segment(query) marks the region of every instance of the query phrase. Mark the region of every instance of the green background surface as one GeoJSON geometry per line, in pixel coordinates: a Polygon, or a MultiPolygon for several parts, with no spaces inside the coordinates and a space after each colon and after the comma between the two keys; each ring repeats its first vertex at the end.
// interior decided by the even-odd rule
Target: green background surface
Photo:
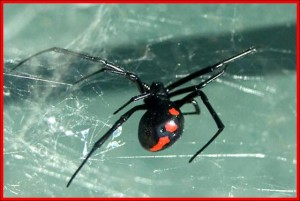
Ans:
{"type": "MultiPolygon", "coordinates": [[[[4,97],[5,165],[4,196],[11,197],[38,196],[56,197],[60,196],[113,197],[254,197],[292,197],[296,195],[296,133],[296,72],[295,52],[296,24],[296,6],[291,4],[239,4],[139,5],[131,4],[117,5],[77,4],[31,5],[5,4],[4,9],[5,75],[4,97]],[[143,81],[150,83],[158,80],[167,84],[196,70],[217,62],[252,46],[258,46],[258,52],[230,64],[225,75],[203,89],[226,126],[223,132],[191,165],[187,161],[218,129],[200,99],[201,116],[186,116],[183,137],[169,149],[155,153],[146,152],[139,144],[137,136],[138,123],[143,113],[139,111],[95,153],[68,189],[64,187],[68,180],[92,146],[115,122],[119,115],[111,114],[131,97],[138,94],[136,86],[123,78],[103,73],[75,87],[69,85],[82,76],[102,67],[73,57],[49,53],[27,62],[14,72],[8,71],[19,61],[39,51],[55,46],[103,57],[139,75],[143,81]]],[[[189,81],[186,86],[199,83],[208,76],[189,81]]],[[[186,106],[181,110],[188,111],[193,107],[186,106]]]]}

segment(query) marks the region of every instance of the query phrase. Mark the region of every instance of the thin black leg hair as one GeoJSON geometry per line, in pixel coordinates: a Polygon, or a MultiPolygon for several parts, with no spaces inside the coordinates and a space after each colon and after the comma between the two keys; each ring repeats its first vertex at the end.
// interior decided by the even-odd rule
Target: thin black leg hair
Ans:
{"type": "Polygon", "coordinates": [[[73,180],[84,165],[90,157],[97,149],[101,147],[106,140],[113,134],[115,130],[128,120],[131,115],[135,112],[139,110],[145,110],[147,106],[143,105],[139,105],[134,107],[121,116],[117,122],[116,120],[116,123],[96,142],[95,143],[91,150],[78,168],[71,177],[66,187],[69,187],[73,180]]]}
{"type": "Polygon", "coordinates": [[[39,52],[21,61],[14,67],[10,70],[13,71],[17,69],[17,68],[29,60],[35,57],[48,52],[53,52],[60,53],[66,55],[71,55],[79,58],[98,63],[100,63],[105,66],[105,67],[94,72],[88,75],[83,77],[75,82],[74,84],[77,84],[99,73],[103,72],[107,72],[121,75],[126,78],[130,80],[136,84],[141,94],[147,91],[149,87],[147,84],[142,82],[138,76],[118,66],[117,66],[110,62],[106,61],[106,60],[99,57],[92,56],[85,54],[68,50],[63,48],[55,47],[53,47],[39,52]]]}

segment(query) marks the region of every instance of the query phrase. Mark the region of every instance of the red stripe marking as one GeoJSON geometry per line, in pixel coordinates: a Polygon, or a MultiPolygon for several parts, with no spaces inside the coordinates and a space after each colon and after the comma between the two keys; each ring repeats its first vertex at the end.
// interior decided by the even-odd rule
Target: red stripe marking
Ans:
{"type": "Polygon", "coordinates": [[[179,110],[178,112],[175,108],[171,108],[170,110],[169,108],[169,113],[176,116],[179,115],[179,110]]]}
{"type": "Polygon", "coordinates": [[[154,151],[153,152],[161,150],[163,147],[165,145],[170,142],[170,140],[168,136],[163,137],[159,138],[159,139],[158,143],[151,148],[150,147],[150,151],[154,151]]]}

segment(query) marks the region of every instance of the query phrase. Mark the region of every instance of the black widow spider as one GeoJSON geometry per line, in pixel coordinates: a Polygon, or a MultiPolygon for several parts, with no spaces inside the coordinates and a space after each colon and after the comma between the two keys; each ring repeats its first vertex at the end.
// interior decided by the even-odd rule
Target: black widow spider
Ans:
{"type": "Polygon", "coordinates": [[[143,82],[137,75],[101,58],[80,53],[57,47],[53,47],[39,52],[18,63],[12,70],[14,70],[27,61],[41,54],[48,52],[56,52],[66,55],[70,55],[94,62],[101,63],[104,67],[91,74],[83,77],[74,83],[75,84],[85,80],[90,77],[102,72],[107,72],[123,76],[136,84],[140,94],[133,97],[112,114],[117,113],[130,103],[140,100],[144,100],[144,104],[135,106],[122,115],[116,122],[94,145],[81,164],[72,176],[67,184],[68,187],[77,174],[93,153],[102,146],[105,141],[112,135],[117,128],[127,121],[130,116],[135,112],[139,110],[146,110],[140,121],[138,135],[140,143],[146,150],[154,152],[165,149],[170,146],[179,139],[182,134],[184,126],[184,114],[200,114],[200,109],[195,99],[198,95],[210,113],[218,128],[218,130],[205,145],[190,158],[189,163],[208,146],[211,144],[224,128],[223,123],[209,102],[207,97],[201,89],[214,80],[224,74],[226,68],[226,64],[256,51],[254,47],[245,50],[240,53],[226,59],[220,62],[194,72],[181,79],[174,82],[165,87],[162,82],[154,82],[150,85],[143,82]],[[217,73],[200,83],[200,84],[175,90],[174,89],[195,78],[203,75],[215,72],[217,73]],[[195,111],[188,113],[181,113],[180,108],[186,104],[193,104],[195,111]],[[169,98],[187,93],[188,93],[184,98],[172,102],[169,98]]]}

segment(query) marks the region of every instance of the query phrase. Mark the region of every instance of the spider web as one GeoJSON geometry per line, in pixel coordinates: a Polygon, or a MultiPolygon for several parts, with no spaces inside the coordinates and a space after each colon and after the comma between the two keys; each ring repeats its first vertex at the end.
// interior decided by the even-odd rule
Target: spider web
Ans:
{"type": "MultiPolygon", "coordinates": [[[[257,196],[276,197],[295,196],[296,169],[295,120],[296,113],[295,92],[295,28],[296,10],[295,5],[232,4],[200,5],[91,5],[87,4],[73,5],[14,5],[5,5],[5,55],[4,116],[5,170],[4,193],[5,197],[42,196],[52,197],[63,196],[109,197],[184,197],[219,196],[226,197],[257,196]],[[103,73],[77,86],[70,85],[76,80],[102,66],[70,56],[48,53],[29,61],[13,72],[8,71],[21,60],[38,51],[55,46],[103,57],[135,73],[148,83],[159,80],[167,84],[196,70],[219,61],[253,45],[259,46],[259,52],[230,64],[225,75],[204,89],[212,104],[225,124],[225,130],[192,164],[188,164],[189,159],[216,131],[216,125],[200,100],[201,116],[186,116],[183,137],[170,148],[161,152],[151,153],[142,149],[137,138],[138,123],[143,113],[137,112],[91,157],[67,190],[65,185],[94,143],[110,128],[120,115],[111,114],[131,97],[138,94],[137,86],[122,78],[103,73]]],[[[186,86],[199,83],[207,76],[189,82],[186,86]]],[[[181,110],[190,111],[192,107],[186,106],[181,110]]],[[[129,107],[119,113],[127,111],[129,107]]]]}

